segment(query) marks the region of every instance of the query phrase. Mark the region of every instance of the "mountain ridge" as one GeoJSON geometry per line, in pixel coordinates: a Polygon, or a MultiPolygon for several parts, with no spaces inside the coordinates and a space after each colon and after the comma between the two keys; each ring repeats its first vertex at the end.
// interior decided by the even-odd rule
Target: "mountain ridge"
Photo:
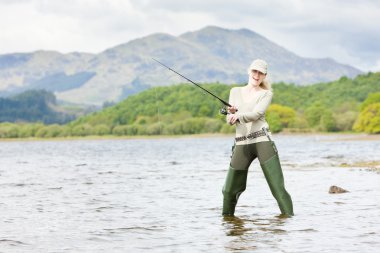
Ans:
{"type": "Polygon", "coordinates": [[[354,77],[362,72],[348,65],[338,63],[331,58],[317,59],[301,57],[255,32],[245,28],[235,30],[211,26],[207,26],[199,30],[186,32],[178,36],[162,33],[156,33],[129,41],[107,49],[97,54],[74,52],[64,54],[54,51],[39,50],[31,53],[20,53],[0,55],[0,95],[7,95],[33,88],[42,81],[45,85],[47,90],[55,93],[59,100],[75,103],[94,104],[99,105],[107,101],[119,101],[130,95],[150,87],[170,85],[185,81],[164,69],[153,61],[152,56],[188,77],[197,82],[221,82],[230,84],[247,82],[246,68],[254,58],[263,58],[269,62],[269,78],[275,82],[281,81],[303,85],[336,80],[343,76],[354,77]],[[69,78],[73,76],[87,76],[92,78],[69,78]],[[57,87],[56,83],[71,89],[65,89],[57,87]],[[67,83],[75,80],[75,85],[67,83]]]}

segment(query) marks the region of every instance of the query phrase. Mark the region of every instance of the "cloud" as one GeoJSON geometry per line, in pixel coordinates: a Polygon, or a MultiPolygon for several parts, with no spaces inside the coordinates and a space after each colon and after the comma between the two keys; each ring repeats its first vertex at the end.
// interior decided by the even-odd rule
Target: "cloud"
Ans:
{"type": "Polygon", "coordinates": [[[0,53],[23,52],[41,49],[65,52],[77,51],[97,53],[111,47],[152,33],[161,32],[177,35],[190,31],[197,30],[209,25],[214,25],[231,29],[247,28],[260,34],[291,51],[303,57],[323,58],[330,57],[342,63],[349,64],[364,70],[373,70],[378,67],[380,56],[380,14],[380,2],[373,0],[353,1],[329,0],[313,1],[291,0],[269,0],[265,1],[245,0],[236,1],[198,0],[183,2],[176,0],[49,0],[0,0],[0,38],[1,44],[0,53]]]}

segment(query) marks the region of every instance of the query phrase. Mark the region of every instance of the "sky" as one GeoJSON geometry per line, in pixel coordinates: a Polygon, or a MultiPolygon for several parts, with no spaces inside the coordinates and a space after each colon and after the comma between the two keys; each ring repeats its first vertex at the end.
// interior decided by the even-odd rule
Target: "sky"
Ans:
{"type": "Polygon", "coordinates": [[[99,53],[109,48],[155,33],[165,33],[177,36],[189,31],[195,31],[211,25],[229,29],[238,29],[245,28],[260,34],[273,42],[302,57],[315,58],[331,58],[340,63],[351,65],[363,71],[380,71],[380,1],[374,0],[238,0],[231,1],[223,0],[196,0],[192,1],[168,0],[0,0],[0,54],[32,52],[38,50],[54,50],[62,53],[77,52],[99,53]]]}

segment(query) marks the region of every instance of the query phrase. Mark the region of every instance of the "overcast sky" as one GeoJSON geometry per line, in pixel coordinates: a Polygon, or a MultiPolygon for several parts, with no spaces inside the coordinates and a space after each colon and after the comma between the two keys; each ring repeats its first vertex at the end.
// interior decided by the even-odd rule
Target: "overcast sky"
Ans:
{"type": "Polygon", "coordinates": [[[83,52],[98,53],[106,49],[153,33],[162,32],[177,36],[188,31],[195,31],[209,25],[213,25],[229,29],[247,28],[258,33],[272,41],[303,57],[320,58],[330,57],[341,63],[348,64],[365,71],[380,71],[380,1],[374,0],[242,0],[229,1],[203,0],[186,1],[174,0],[0,0],[0,54],[19,52],[29,52],[37,50],[54,50],[63,53],[76,51],[83,52]]]}

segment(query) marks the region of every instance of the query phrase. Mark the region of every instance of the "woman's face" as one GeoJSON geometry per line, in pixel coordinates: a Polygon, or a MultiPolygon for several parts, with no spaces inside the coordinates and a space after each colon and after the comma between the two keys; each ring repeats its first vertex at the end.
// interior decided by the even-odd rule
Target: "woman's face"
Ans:
{"type": "Polygon", "coordinates": [[[250,74],[249,75],[249,84],[253,85],[255,87],[259,86],[265,78],[266,76],[267,75],[259,71],[255,70],[251,70],[250,74]]]}

